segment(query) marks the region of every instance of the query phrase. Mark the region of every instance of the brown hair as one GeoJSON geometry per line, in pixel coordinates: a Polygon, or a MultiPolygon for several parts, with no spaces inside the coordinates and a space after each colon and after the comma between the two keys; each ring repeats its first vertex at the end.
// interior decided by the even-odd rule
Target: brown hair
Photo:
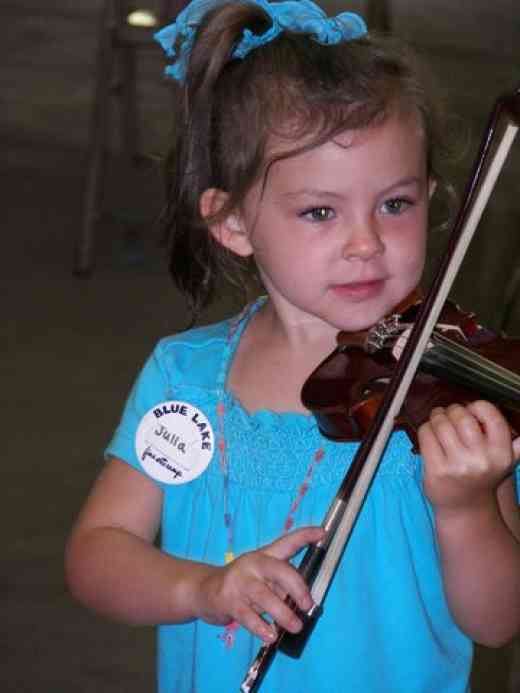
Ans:
{"type": "Polygon", "coordinates": [[[429,174],[438,180],[437,159],[441,139],[438,109],[423,85],[426,80],[423,69],[410,49],[388,38],[368,36],[334,45],[321,45],[307,35],[284,32],[271,42],[254,50],[243,59],[232,59],[232,50],[246,29],[262,34],[270,25],[270,20],[260,7],[246,2],[231,2],[209,12],[198,29],[190,58],[185,82],[178,93],[175,140],[166,162],[167,202],[164,218],[171,248],[170,270],[175,283],[187,298],[194,320],[213,297],[216,281],[222,277],[243,288],[255,273],[251,261],[234,255],[213,239],[199,211],[200,196],[207,188],[220,188],[229,194],[228,204],[219,213],[222,217],[239,207],[253,184],[264,176],[273,161],[266,160],[266,147],[271,136],[284,137],[295,145],[285,157],[319,145],[344,130],[362,128],[381,122],[397,107],[418,111],[425,134],[429,174]]]}

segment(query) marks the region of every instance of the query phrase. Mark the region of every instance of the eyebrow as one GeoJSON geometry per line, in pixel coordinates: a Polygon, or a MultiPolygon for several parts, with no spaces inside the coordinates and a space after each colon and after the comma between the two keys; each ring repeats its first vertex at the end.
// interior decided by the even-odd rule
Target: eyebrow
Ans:
{"type": "Polygon", "coordinates": [[[390,192],[396,188],[404,187],[408,187],[414,185],[420,186],[423,181],[423,177],[413,176],[409,176],[398,180],[382,190],[380,194],[384,195],[390,192]]]}
{"type": "Polygon", "coordinates": [[[304,188],[299,190],[282,193],[282,197],[287,198],[292,198],[305,196],[306,197],[318,197],[341,198],[344,196],[340,193],[316,188],[304,188]]]}
{"type": "MultiPolygon", "coordinates": [[[[299,197],[316,197],[343,198],[343,193],[317,188],[303,188],[298,190],[282,193],[282,197],[289,199],[299,197]]],[[[380,191],[379,194],[384,196],[394,189],[402,187],[408,187],[414,185],[420,186],[422,183],[422,178],[417,176],[408,176],[394,182],[380,191]]]]}

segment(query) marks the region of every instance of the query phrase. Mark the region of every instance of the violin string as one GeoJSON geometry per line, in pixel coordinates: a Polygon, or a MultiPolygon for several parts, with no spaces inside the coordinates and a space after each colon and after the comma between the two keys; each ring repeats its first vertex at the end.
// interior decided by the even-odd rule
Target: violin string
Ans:
{"type": "MultiPolygon", "coordinates": [[[[494,397],[504,397],[506,389],[509,396],[516,400],[520,399],[520,376],[484,357],[464,346],[436,332],[432,336],[433,347],[426,351],[422,359],[422,364],[435,368],[437,373],[441,370],[450,372],[461,380],[463,385],[474,387],[476,382],[480,382],[481,387],[486,387],[489,395],[490,389],[494,397]]],[[[400,337],[385,338],[385,348],[392,348],[400,337]]]]}
{"type": "Polygon", "coordinates": [[[477,367],[477,372],[480,370],[493,374],[500,382],[513,387],[520,388],[520,376],[487,358],[458,343],[454,342],[442,335],[433,334],[433,342],[442,345],[448,351],[454,355],[457,354],[461,361],[469,365],[473,365],[477,367]]]}
{"type": "MultiPolygon", "coordinates": [[[[474,378],[488,379],[495,387],[511,388],[513,395],[517,395],[515,390],[520,389],[520,377],[503,367],[442,335],[435,333],[432,337],[433,346],[424,354],[422,361],[428,365],[437,365],[442,368],[452,366],[468,374],[467,377],[472,377],[471,381],[467,380],[465,384],[474,385],[474,378]]],[[[398,338],[385,340],[385,347],[390,348],[397,342],[398,338]]]]}
{"type": "Polygon", "coordinates": [[[520,378],[506,369],[479,355],[475,355],[472,351],[446,338],[435,335],[434,340],[435,345],[424,355],[423,359],[426,365],[446,369],[464,382],[463,384],[473,387],[477,384],[482,388],[488,388],[483,394],[491,394],[496,397],[508,397],[520,402],[520,378]]]}
{"type": "Polygon", "coordinates": [[[513,383],[501,381],[495,373],[486,370],[475,365],[460,360],[457,355],[452,352],[436,349],[435,353],[431,353],[424,359],[427,365],[443,367],[456,378],[463,379],[465,384],[473,387],[477,386],[490,389],[498,396],[503,396],[507,394],[515,399],[520,399],[520,390],[513,383]]]}
{"type": "Polygon", "coordinates": [[[507,386],[499,383],[493,377],[486,377],[480,372],[474,369],[461,368],[460,365],[451,361],[433,356],[433,357],[425,359],[424,363],[428,366],[432,375],[442,378],[449,372],[454,383],[480,391],[481,396],[486,397],[500,401],[509,400],[520,403],[520,394],[517,388],[512,389],[507,386]]]}

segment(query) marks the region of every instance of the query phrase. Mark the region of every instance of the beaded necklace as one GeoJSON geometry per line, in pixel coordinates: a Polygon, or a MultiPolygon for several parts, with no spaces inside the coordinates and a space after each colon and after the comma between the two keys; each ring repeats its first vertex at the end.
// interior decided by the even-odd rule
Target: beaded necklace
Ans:
{"type": "MultiPolygon", "coordinates": [[[[218,438],[219,464],[223,480],[223,501],[224,507],[223,518],[226,535],[226,550],[224,556],[224,563],[228,564],[235,558],[234,549],[233,519],[229,501],[229,464],[225,434],[225,407],[222,395],[217,404],[216,411],[217,415],[219,439],[218,438]]],[[[316,467],[322,462],[325,452],[321,446],[315,452],[298,489],[296,496],[290,505],[287,515],[283,524],[283,534],[288,533],[294,525],[294,518],[304,498],[310,487],[316,467]]],[[[224,627],[224,632],[218,636],[228,649],[233,646],[236,632],[240,626],[235,620],[224,627]]],[[[238,317],[235,323],[231,326],[228,336],[228,347],[238,327],[246,317],[246,314],[252,310],[251,306],[247,306],[238,317]]],[[[221,375],[222,393],[225,379],[224,371],[221,375]]]]}

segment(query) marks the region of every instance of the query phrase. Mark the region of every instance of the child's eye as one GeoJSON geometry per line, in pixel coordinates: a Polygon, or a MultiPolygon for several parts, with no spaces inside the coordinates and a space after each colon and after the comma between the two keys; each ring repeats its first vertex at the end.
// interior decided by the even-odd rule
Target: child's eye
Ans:
{"type": "Polygon", "coordinates": [[[408,208],[412,205],[412,201],[402,198],[393,198],[384,202],[382,207],[382,211],[386,214],[394,215],[398,215],[404,212],[408,208]]]}
{"type": "Polygon", "coordinates": [[[333,208],[328,207],[324,206],[322,207],[314,207],[310,209],[305,210],[301,215],[303,217],[311,221],[315,222],[319,222],[328,221],[335,216],[333,208]]]}

